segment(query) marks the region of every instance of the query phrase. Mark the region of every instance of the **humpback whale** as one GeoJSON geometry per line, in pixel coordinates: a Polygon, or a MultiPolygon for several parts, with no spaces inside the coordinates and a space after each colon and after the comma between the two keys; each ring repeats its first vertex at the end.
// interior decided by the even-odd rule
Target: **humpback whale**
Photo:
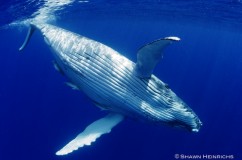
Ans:
{"type": "Polygon", "coordinates": [[[126,117],[156,124],[166,124],[171,126],[184,128],[192,132],[198,132],[202,124],[200,120],[193,110],[170,89],[168,85],[152,74],[155,67],[162,57],[165,47],[181,39],[177,37],[167,37],[155,40],[139,48],[137,52],[137,59],[136,64],[113,49],[101,43],[83,36],[50,24],[45,24],[31,23],[27,35],[23,44],[19,49],[21,51],[25,48],[35,30],[39,30],[43,36],[45,41],[52,51],[55,61],[55,68],[68,78],[69,81],[67,85],[76,90],[80,90],[86,94],[93,102],[98,107],[109,112],[107,116],[95,121],[85,128],[85,130],[78,135],[70,142],[56,153],[56,155],[65,155],[86,145],[89,145],[102,135],[110,132],[112,128],[121,122],[126,117]]]}

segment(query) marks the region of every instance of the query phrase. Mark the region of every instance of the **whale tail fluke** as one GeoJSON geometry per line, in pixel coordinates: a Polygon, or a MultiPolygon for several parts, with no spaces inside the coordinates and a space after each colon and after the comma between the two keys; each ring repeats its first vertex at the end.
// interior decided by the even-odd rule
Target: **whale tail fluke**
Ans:
{"type": "Polygon", "coordinates": [[[36,28],[35,25],[31,24],[30,23],[27,35],[23,43],[19,49],[19,51],[22,51],[27,45],[29,41],[32,36],[32,35],[34,32],[36,28]]]}

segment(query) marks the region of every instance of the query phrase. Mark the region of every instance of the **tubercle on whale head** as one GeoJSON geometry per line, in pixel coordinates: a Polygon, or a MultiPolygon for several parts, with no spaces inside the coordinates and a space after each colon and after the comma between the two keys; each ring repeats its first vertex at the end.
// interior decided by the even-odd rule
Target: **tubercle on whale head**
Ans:
{"type": "Polygon", "coordinates": [[[195,133],[199,132],[200,129],[202,125],[202,123],[196,114],[189,108],[189,110],[187,111],[189,115],[192,115],[190,116],[189,116],[181,122],[180,123],[184,124],[180,127],[183,127],[190,132],[195,132],[195,133]]]}
{"type": "Polygon", "coordinates": [[[194,126],[190,126],[187,128],[189,132],[198,133],[199,132],[202,125],[202,121],[201,123],[200,118],[199,120],[197,116],[194,120],[195,121],[195,125],[194,126]]]}
{"type": "Polygon", "coordinates": [[[167,122],[168,125],[173,127],[183,129],[189,132],[195,133],[199,132],[202,125],[202,123],[198,117],[196,116],[193,118],[187,118],[187,122],[179,120],[175,120],[170,122],[167,122]],[[189,121],[191,122],[188,122],[189,121]]]}
{"type": "Polygon", "coordinates": [[[202,125],[202,122],[201,121],[195,113],[188,105],[183,102],[182,101],[181,106],[182,104],[185,110],[179,114],[182,116],[177,116],[176,118],[178,119],[183,126],[181,127],[183,127],[189,131],[190,132],[199,132],[200,129],[202,125]]]}
{"type": "Polygon", "coordinates": [[[194,132],[199,132],[201,127],[203,124],[199,118],[197,116],[196,118],[196,124],[197,124],[196,128],[192,128],[191,131],[194,132]]]}

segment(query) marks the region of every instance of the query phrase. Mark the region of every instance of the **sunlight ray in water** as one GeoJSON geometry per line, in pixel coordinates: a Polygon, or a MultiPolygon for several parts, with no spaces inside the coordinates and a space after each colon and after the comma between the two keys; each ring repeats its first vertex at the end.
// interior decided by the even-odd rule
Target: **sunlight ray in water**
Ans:
{"type": "MultiPolygon", "coordinates": [[[[32,18],[27,19],[23,20],[15,21],[9,24],[8,27],[13,27],[18,26],[18,27],[23,25],[27,25],[32,22],[42,23],[51,22],[55,21],[57,17],[55,13],[58,11],[65,9],[65,7],[66,7],[74,2],[74,0],[45,0],[43,6],[41,7],[35,12],[31,15],[32,18]]],[[[29,2],[30,4],[32,0],[30,0],[29,2]]],[[[85,1],[86,3],[89,1],[85,1]]]]}
{"type": "Polygon", "coordinates": [[[33,19],[38,22],[45,22],[52,21],[56,19],[55,12],[60,10],[64,9],[65,6],[69,5],[75,1],[73,0],[46,0],[44,6],[34,13],[33,14],[34,19],[33,17],[33,19]]]}

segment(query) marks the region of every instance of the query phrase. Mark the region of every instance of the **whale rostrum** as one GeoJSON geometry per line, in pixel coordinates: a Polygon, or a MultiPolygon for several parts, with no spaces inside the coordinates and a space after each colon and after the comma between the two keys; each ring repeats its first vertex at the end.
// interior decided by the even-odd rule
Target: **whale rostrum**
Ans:
{"type": "Polygon", "coordinates": [[[163,56],[164,48],[174,42],[180,41],[179,37],[168,37],[159,39],[149,43],[138,49],[137,56],[137,63],[133,62],[111,48],[101,43],[72,32],[49,24],[31,24],[26,38],[19,50],[22,51],[26,46],[35,30],[39,30],[42,34],[45,41],[52,50],[55,61],[55,68],[66,76],[71,81],[66,84],[72,88],[84,92],[94,103],[98,107],[109,112],[107,116],[96,121],[91,124],[73,140],[55,154],[60,155],[64,155],[86,145],[89,145],[102,135],[110,132],[112,128],[122,121],[126,117],[143,121],[149,122],[153,124],[165,124],[176,127],[181,127],[194,132],[198,132],[202,124],[198,117],[187,104],[182,101],[169,87],[154,75],[152,74],[155,67],[163,56]]]}

